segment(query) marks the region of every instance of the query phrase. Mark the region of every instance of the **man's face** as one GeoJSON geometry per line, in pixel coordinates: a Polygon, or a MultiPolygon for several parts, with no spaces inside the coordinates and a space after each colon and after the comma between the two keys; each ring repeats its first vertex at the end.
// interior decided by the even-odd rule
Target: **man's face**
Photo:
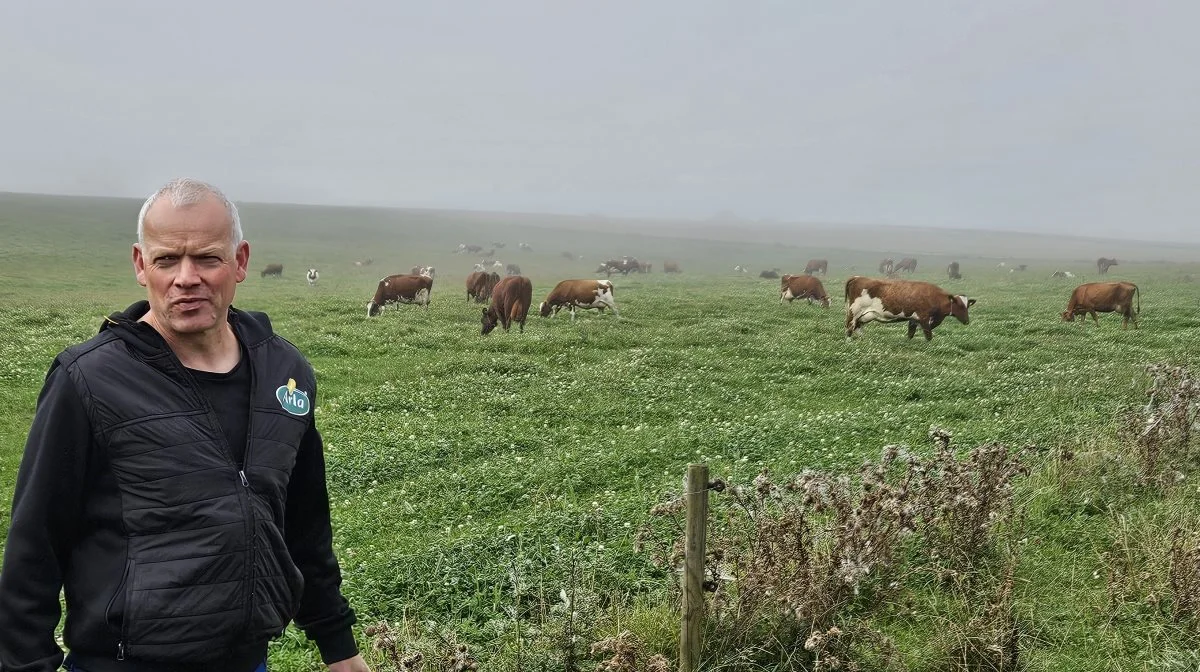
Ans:
{"type": "Polygon", "coordinates": [[[232,224],[225,208],[219,199],[211,197],[194,204],[176,208],[166,196],[157,200],[147,213],[143,229],[143,243],[133,247],[133,260],[137,281],[147,289],[153,323],[169,338],[192,336],[223,329],[226,323],[227,311],[234,298],[236,284],[245,279],[249,255],[249,244],[243,240],[235,247],[232,242],[232,224]]]}

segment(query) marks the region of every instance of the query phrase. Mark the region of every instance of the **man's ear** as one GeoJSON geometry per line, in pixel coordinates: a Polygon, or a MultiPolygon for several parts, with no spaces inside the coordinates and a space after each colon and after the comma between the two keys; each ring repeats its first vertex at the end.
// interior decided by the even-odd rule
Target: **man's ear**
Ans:
{"type": "Polygon", "coordinates": [[[135,243],[132,247],[132,261],[135,273],[135,277],[139,285],[143,287],[147,285],[145,274],[145,260],[142,254],[141,248],[139,244],[135,243]]]}
{"type": "Polygon", "coordinates": [[[235,276],[238,283],[242,282],[247,276],[248,263],[250,255],[250,247],[248,241],[242,240],[238,245],[235,251],[235,259],[236,265],[235,276]]]}

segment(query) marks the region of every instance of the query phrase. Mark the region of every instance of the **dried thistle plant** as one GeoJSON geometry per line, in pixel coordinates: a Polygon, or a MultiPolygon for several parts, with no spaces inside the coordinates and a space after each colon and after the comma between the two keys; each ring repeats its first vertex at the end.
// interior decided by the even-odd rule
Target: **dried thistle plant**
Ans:
{"type": "Polygon", "coordinates": [[[1168,575],[1169,585],[1172,598],[1172,617],[1178,623],[1188,626],[1194,634],[1200,634],[1200,535],[1195,532],[1186,532],[1177,526],[1172,532],[1172,538],[1168,575]]]}
{"type": "Polygon", "coordinates": [[[1146,370],[1151,377],[1151,384],[1147,392],[1148,401],[1135,416],[1134,422],[1140,429],[1135,433],[1138,459],[1138,483],[1142,485],[1153,484],[1168,486],[1183,480],[1183,474],[1179,470],[1189,458],[1192,433],[1200,416],[1200,383],[1186,368],[1161,363],[1148,366],[1146,370]]]}

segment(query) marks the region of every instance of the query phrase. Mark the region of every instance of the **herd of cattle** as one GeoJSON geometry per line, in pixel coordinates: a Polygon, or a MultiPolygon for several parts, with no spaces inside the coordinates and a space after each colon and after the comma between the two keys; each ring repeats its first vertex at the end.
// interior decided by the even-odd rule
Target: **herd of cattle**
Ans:
{"type": "MultiPolygon", "coordinates": [[[[846,338],[852,338],[869,322],[906,322],[910,340],[920,327],[926,340],[932,340],[933,330],[949,316],[969,325],[969,308],[977,301],[964,295],[951,293],[933,283],[899,278],[901,272],[914,273],[918,264],[915,258],[905,258],[897,262],[890,258],[881,261],[878,268],[881,277],[852,276],[845,282],[846,338]]],[[[514,322],[522,333],[532,302],[532,284],[517,265],[495,263],[493,271],[478,263],[465,279],[466,301],[489,305],[481,310],[482,334],[488,334],[500,325],[506,332],[514,322]],[[502,268],[507,273],[503,279],[497,271],[502,268]]],[[[1122,329],[1131,321],[1137,330],[1141,291],[1130,282],[1089,282],[1075,288],[1062,315],[1064,322],[1089,314],[1098,325],[1097,312],[1115,312],[1123,316],[1122,329]]],[[[578,309],[610,310],[619,317],[612,281],[608,279],[572,279],[559,282],[540,304],[537,312],[543,317],[555,316],[562,309],[568,310],[574,320],[578,309]]],[[[367,317],[377,317],[388,304],[414,304],[429,307],[436,270],[433,266],[414,266],[409,273],[386,276],[378,281],[375,294],[367,305],[367,317]]],[[[832,302],[821,281],[815,276],[828,274],[828,260],[815,258],[807,263],[803,274],[779,274],[779,268],[760,272],[760,277],[781,279],[779,304],[800,299],[829,308],[832,302]]],[[[603,262],[595,273],[649,273],[651,266],[632,257],[603,262]]],[[[261,272],[262,277],[282,277],[283,264],[268,264],[261,272]]],[[[949,263],[946,276],[953,281],[963,279],[958,261],[949,263]]],[[[1098,258],[1096,267],[1102,275],[1118,263],[1116,259],[1098,258]]],[[[320,279],[317,269],[309,268],[305,277],[311,287],[320,279]]],[[[678,263],[668,261],[662,265],[665,273],[680,273],[678,263]]],[[[1068,271],[1054,271],[1053,278],[1071,278],[1075,275],[1068,271]]],[[[734,272],[747,273],[747,269],[739,264],[734,272]]]]}

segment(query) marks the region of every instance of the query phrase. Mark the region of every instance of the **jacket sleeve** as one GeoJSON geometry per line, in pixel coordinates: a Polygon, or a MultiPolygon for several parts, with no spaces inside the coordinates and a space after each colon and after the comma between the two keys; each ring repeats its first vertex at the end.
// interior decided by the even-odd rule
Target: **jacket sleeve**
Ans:
{"type": "Polygon", "coordinates": [[[342,579],[339,566],[332,547],[332,536],[322,440],[314,419],[302,441],[289,483],[285,517],[285,540],[293,560],[303,575],[305,583],[299,609],[294,620],[309,638],[316,641],[323,661],[328,664],[356,656],[358,651],[351,627],[357,618],[340,591],[342,579]]]}
{"type": "Polygon", "coordinates": [[[63,662],[63,653],[53,636],[61,615],[59,597],[82,509],[87,461],[91,437],[87,413],[66,371],[55,362],[46,376],[17,477],[9,528],[0,577],[0,670],[7,672],[52,672],[63,662]]]}

